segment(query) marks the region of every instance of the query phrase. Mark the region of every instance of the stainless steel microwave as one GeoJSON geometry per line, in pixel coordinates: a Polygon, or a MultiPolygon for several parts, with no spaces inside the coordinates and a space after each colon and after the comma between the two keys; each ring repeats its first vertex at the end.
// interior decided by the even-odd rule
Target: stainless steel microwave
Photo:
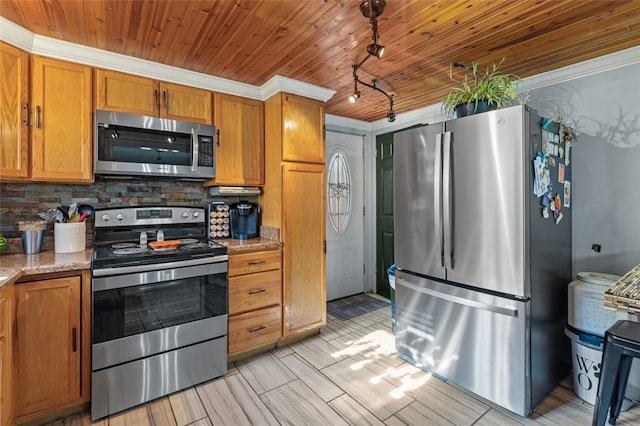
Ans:
{"type": "Polygon", "coordinates": [[[94,127],[95,159],[95,174],[125,177],[171,177],[203,180],[215,177],[215,127],[210,125],[146,116],[128,114],[108,111],[96,110],[94,127]]]}

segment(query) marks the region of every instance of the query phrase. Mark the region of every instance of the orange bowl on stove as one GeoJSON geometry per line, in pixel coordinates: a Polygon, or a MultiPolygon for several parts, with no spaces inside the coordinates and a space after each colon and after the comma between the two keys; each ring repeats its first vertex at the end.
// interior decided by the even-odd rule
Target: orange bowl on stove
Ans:
{"type": "Polygon", "coordinates": [[[162,249],[174,249],[178,247],[181,243],[180,240],[166,240],[164,241],[158,241],[150,242],[149,241],[148,246],[155,250],[162,249]]]}

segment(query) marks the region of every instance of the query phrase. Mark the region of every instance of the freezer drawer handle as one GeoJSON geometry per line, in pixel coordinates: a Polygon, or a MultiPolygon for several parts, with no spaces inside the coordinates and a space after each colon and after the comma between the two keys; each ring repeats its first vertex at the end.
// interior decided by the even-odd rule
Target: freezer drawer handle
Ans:
{"type": "Polygon", "coordinates": [[[518,310],[514,307],[504,307],[496,306],[474,301],[460,297],[421,287],[410,283],[403,279],[398,279],[396,284],[402,285],[418,292],[436,297],[455,303],[465,305],[474,308],[514,317],[518,317],[518,310]]]}

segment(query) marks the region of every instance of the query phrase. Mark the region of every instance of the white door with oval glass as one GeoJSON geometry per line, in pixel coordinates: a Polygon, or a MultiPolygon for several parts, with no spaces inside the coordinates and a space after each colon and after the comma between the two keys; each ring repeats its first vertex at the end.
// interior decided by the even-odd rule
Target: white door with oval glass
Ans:
{"type": "Polygon", "coordinates": [[[335,132],[326,132],[327,161],[326,166],[326,230],[327,250],[326,255],[327,297],[328,301],[364,292],[364,246],[363,189],[363,137],[335,132]]]}

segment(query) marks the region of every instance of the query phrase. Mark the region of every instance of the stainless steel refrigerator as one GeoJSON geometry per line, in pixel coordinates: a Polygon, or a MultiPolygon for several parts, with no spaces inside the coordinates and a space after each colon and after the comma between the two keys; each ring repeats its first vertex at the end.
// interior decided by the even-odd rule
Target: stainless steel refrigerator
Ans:
{"type": "Polygon", "coordinates": [[[396,282],[396,348],[403,357],[421,367],[517,414],[527,416],[556,385],[570,373],[570,340],[563,334],[567,318],[567,286],[572,278],[572,266],[570,190],[564,193],[571,176],[569,148],[542,127],[542,119],[526,105],[507,108],[398,132],[394,136],[394,215],[396,282]],[[546,197],[561,195],[560,209],[543,217],[543,198],[534,194],[534,160],[538,152],[545,153],[546,176],[550,179],[546,197]]]}

